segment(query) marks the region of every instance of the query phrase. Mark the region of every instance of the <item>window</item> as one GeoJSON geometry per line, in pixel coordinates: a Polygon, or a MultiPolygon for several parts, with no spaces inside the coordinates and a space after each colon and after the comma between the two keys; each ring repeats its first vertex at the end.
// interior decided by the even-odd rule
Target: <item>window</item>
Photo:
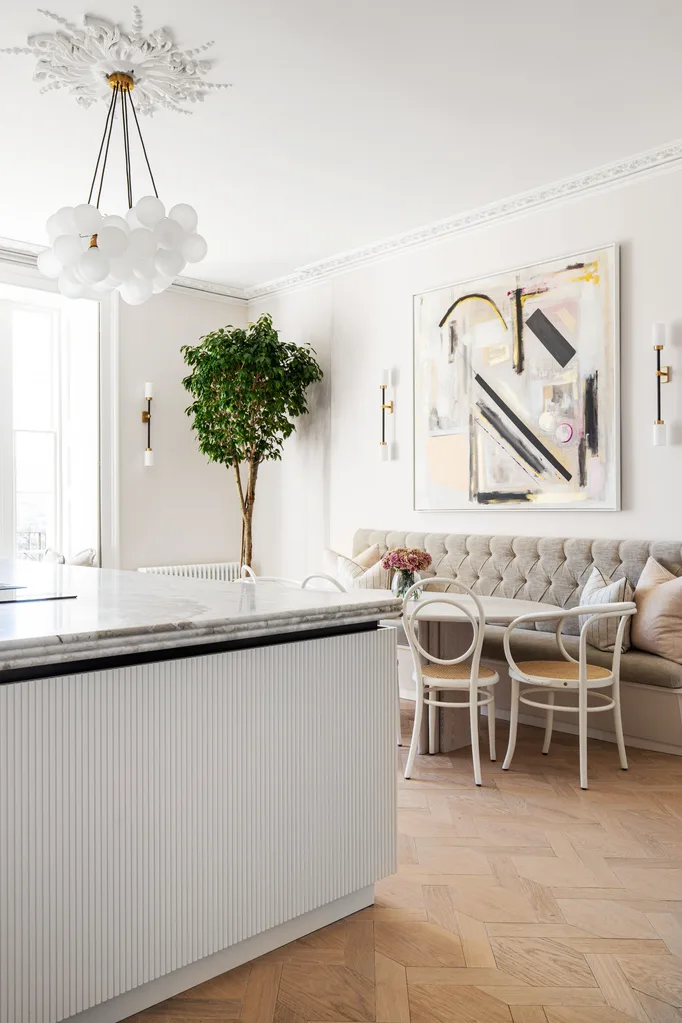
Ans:
{"type": "Polygon", "coordinates": [[[53,293],[0,283],[0,556],[40,558],[48,547],[68,557],[87,547],[99,551],[99,397],[99,304],[91,300],[70,301],[53,293]]]}

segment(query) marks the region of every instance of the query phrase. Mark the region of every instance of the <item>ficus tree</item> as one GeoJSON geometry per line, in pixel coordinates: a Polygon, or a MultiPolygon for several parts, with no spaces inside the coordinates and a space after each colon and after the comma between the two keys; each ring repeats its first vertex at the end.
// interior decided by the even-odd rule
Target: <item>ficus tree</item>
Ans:
{"type": "Polygon", "coordinates": [[[197,433],[200,450],[212,461],[231,467],[234,473],[242,515],[240,563],[251,565],[253,556],[252,529],[254,505],[259,468],[263,461],[281,459],[283,443],[295,430],[295,418],[308,412],[307,388],[323,377],[312,347],[281,341],[268,313],[244,329],[227,326],[203,336],[197,346],[184,345],[181,350],[190,372],[182,381],[193,400],[185,412],[193,419],[192,428],[197,433]]]}

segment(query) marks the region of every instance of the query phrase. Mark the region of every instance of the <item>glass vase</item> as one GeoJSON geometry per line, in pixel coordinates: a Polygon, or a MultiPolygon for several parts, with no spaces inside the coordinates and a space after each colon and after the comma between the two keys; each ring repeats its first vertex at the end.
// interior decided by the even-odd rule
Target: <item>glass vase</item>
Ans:
{"type": "MultiPolygon", "coordinates": [[[[419,573],[407,570],[401,570],[399,569],[395,571],[392,582],[392,594],[402,600],[412,585],[420,579],[419,573]]],[[[411,595],[411,599],[417,600],[421,597],[423,591],[421,587],[417,587],[411,595]]]]}

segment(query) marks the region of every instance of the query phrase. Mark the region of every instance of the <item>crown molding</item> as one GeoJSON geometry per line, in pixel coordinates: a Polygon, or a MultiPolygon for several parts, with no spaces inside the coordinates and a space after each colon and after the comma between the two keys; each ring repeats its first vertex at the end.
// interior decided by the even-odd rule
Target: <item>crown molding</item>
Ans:
{"type": "Polygon", "coordinates": [[[600,167],[433,223],[405,233],[304,266],[288,275],[245,289],[245,297],[249,300],[316,284],[364,265],[376,262],[416,247],[422,247],[458,234],[483,228],[491,223],[520,215],[542,207],[576,199],[588,193],[610,189],[626,183],[631,179],[680,166],[682,162],[682,139],[665,145],[600,167]]]}
{"type": "MultiPolygon", "coordinates": [[[[198,294],[204,297],[219,301],[227,301],[246,305],[247,300],[243,289],[236,286],[218,284],[185,277],[177,277],[167,291],[185,294],[189,293],[198,294]]],[[[38,254],[43,250],[44,246],[0,237],[0,263],[18,266],[35,268],[38,254]]]]}

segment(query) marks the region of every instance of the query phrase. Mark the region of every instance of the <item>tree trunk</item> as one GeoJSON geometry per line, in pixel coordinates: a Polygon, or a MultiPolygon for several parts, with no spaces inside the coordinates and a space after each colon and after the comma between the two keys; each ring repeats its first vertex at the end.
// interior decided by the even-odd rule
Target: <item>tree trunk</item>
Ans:
{"type": "Polygon", "coordinates": [[[239,496],[242,516],[240,566],[247,565],[252,568],[253,551],[252,536],[253,510],[259,462],[249,462],[249,468],[247,485],[245,494],[241,478],[239,463],[234,463],[235,478],[239,496]]]}

